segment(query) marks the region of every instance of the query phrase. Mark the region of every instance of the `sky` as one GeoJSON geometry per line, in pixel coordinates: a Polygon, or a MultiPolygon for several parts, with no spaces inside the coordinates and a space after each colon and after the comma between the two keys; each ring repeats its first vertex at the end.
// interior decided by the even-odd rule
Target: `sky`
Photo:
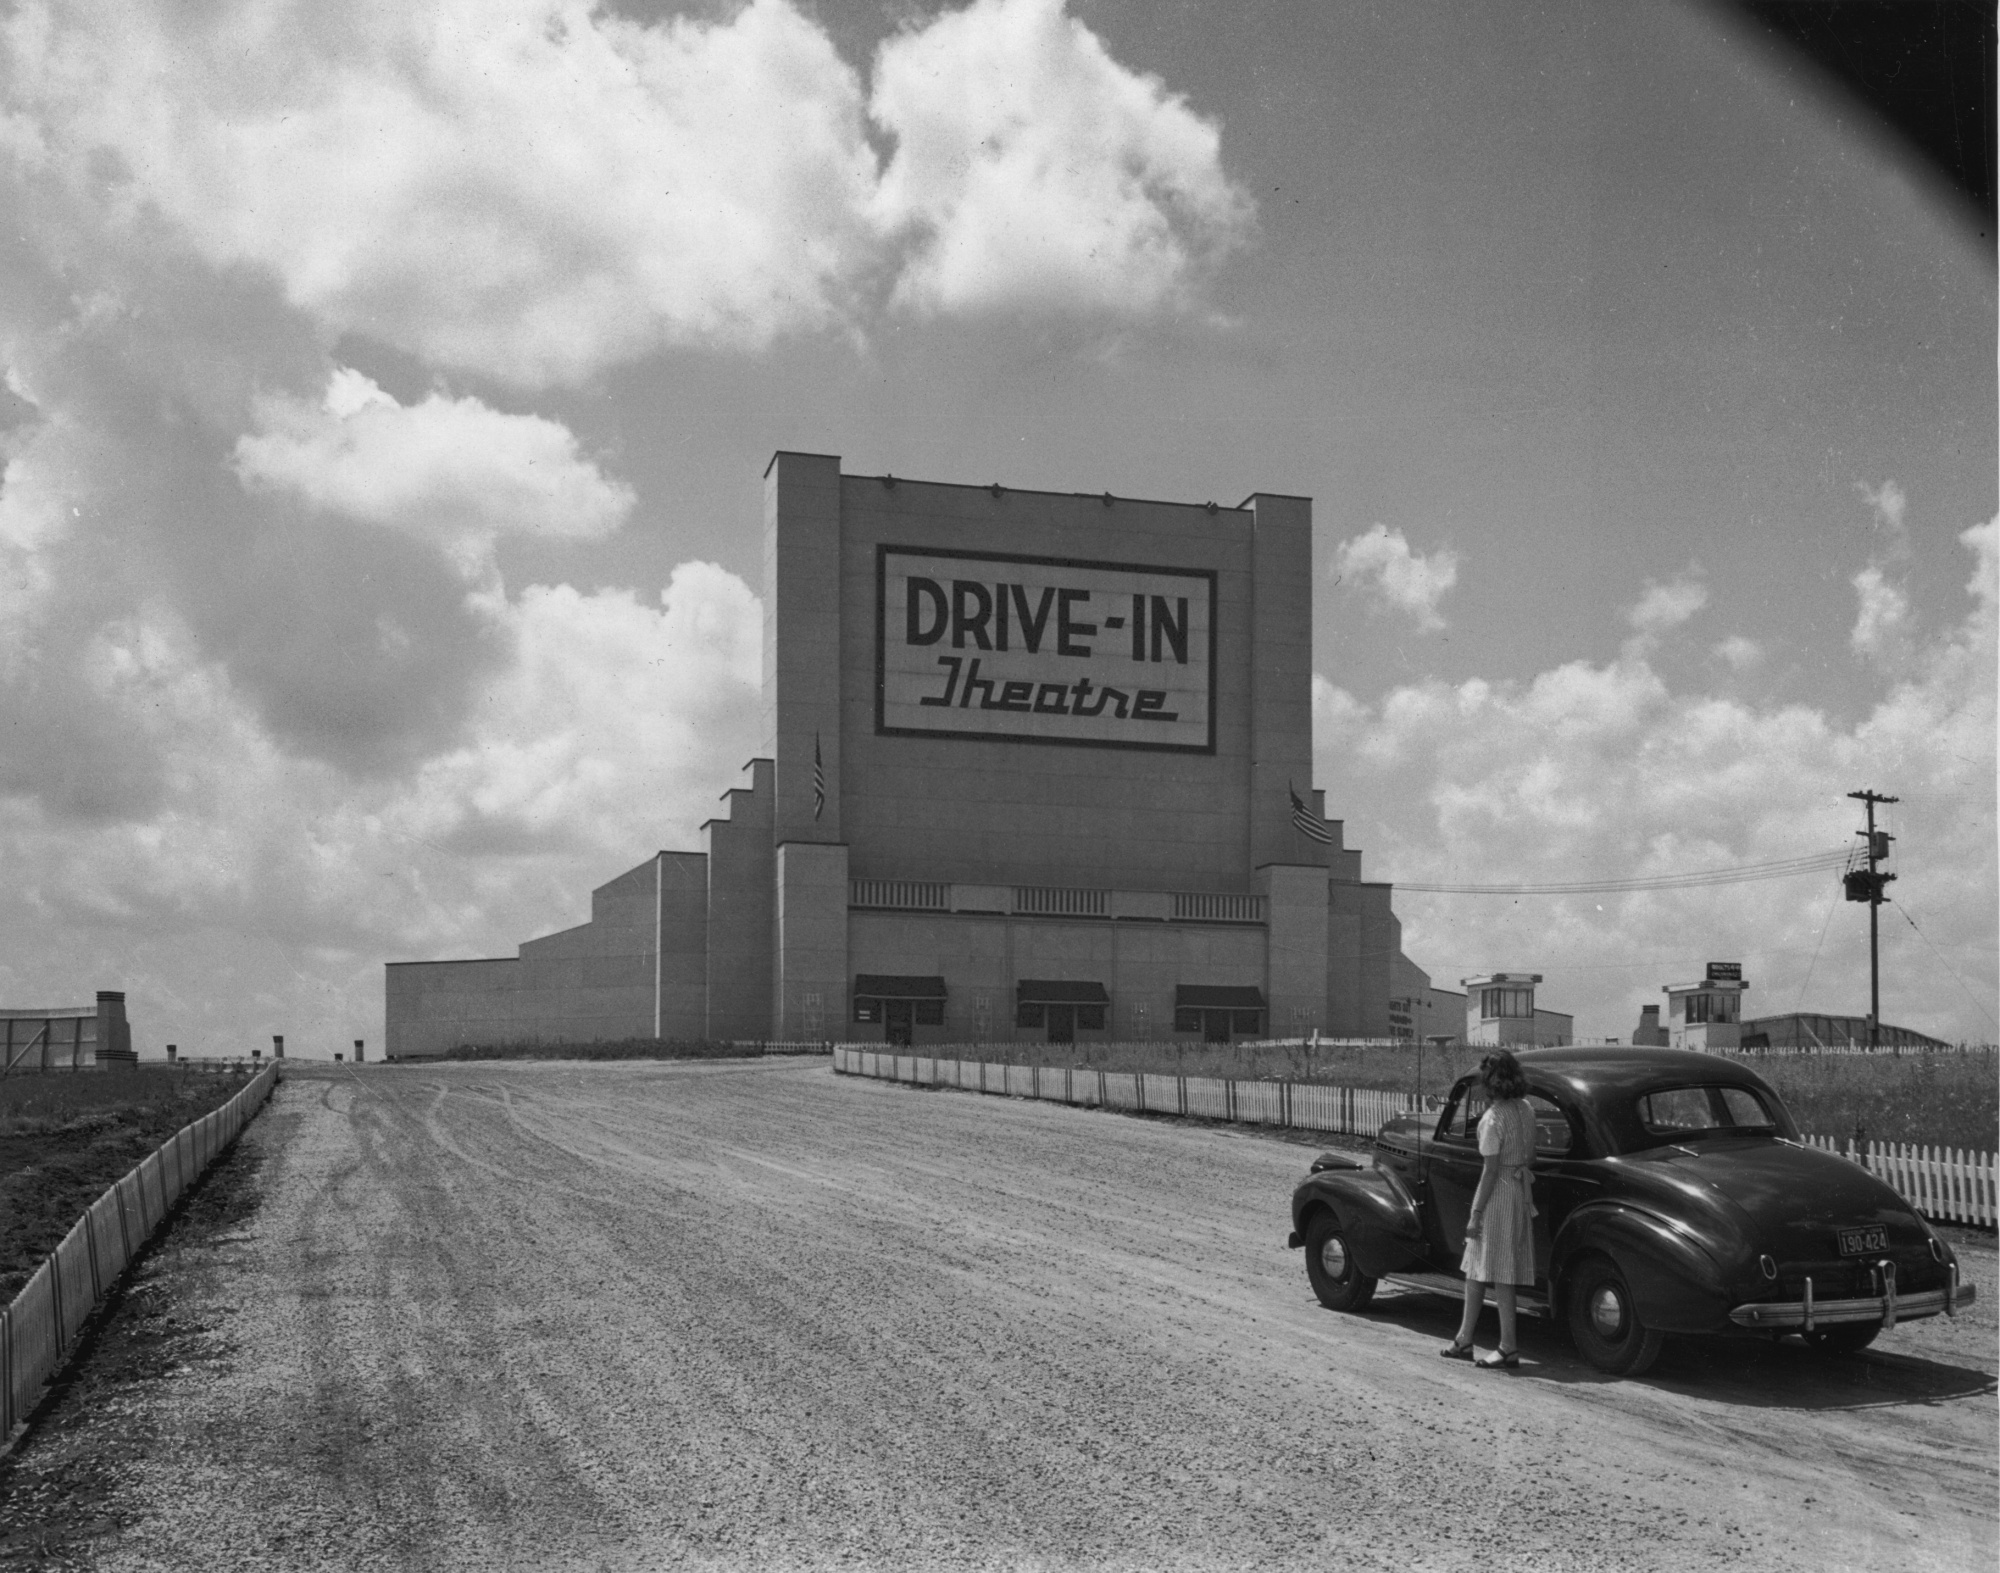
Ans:
{"type": "MultiPolygon", "coordinates": [[[[491,955],[588,917],[588,891],[662,848],[690,848],[758,744],[762,472],[775,449],[836,453],[852,472],[1231,504],[1258,490],[1315,499],[1315,782],[1372,880],[1511,885],[1685,874],[1853,846],[1862,787],[1899,796],[1882,935],[1884,1019],[1956,1040],[2000,1039],[2000,893],[1996,893],[1996,320],[1993,234],[1857,109],[1733,13],[1703,3],[1023,0],[595,6],[558,0],[13,4],[0,20],[0,880],[0,1004],[70,1004],[122,987],[141,1053],[240,1054],[282,1032],[293,1055],[380,1044],[384,961],[491,955]]],[[[1867,1011],[1867,915],[1827,875],[1613,896],[1396,895],[1406,952],[1443,987],[1482,970],[1532,970],[1583,1037],[1617,1036],[1710,959],[1743,963],[1750,1013],[1867,1011]]]]}

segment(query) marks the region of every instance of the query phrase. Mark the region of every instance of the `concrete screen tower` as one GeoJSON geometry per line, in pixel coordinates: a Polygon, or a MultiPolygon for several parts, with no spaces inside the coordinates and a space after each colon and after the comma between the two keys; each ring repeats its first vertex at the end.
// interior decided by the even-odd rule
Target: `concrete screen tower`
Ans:
{"type": "Polygon", "coordinates": [[[1390,978],[1401,948],[1388,885],[1367,883],[1311,782],[1311,502],[1260,493],[1234,508],[844,475],[835,457],[780,452],[765,473],[764,747],[695,852],[661,852],[594,893],[592,921],[494,960],[390,964],[386,986],[389,1057],[443,1053],[461,1044],[643,1037],[917,1042],[1279,1035],[1389,1036],[1390,978]]]}

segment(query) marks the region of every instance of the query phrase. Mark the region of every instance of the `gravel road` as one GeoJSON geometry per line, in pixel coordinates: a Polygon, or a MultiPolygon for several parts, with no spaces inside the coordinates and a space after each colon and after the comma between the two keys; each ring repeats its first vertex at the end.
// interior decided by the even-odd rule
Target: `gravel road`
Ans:
{"type": "Polygon", "coordinates": [[[1284,1241],[1287,1199],[1310,1150],[1260,1134],[834,1077],[825,1060],[334,1068],[291,1075],[213,1186],[238,1201],[187,1217],[147,1260],[79,1376],[0,1476],[0,1563],[109,1569],[1024,1568],[1991,1569],[1996,1543],[1995,1271],[1990,1236],[1967,1247],[1978,1313],[1899,1329],[1863,1356],[1836,1360],[1788,1345],[1675,1343],[1644,1380],[1602,1379],[1547,1325],[1526,1320],[1520,1373],[1481,1373],[1438,1360],[1456,1306],[1428,1296],[1386,1294],[1362,1317],[1323,1312],[1284,1241]]]}

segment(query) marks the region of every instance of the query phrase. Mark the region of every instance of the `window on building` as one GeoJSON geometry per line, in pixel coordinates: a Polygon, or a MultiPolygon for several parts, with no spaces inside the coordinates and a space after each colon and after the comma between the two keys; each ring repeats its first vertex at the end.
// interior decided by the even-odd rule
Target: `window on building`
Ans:
{"type": "Polygon", "coordinates": [[[1690,1024],[1715,1023],[1735,1023],[1739,1018],[1739,997],[1733,993],[1698,993],[1687,996],[1685,1020],[1690,1024]]]}
{"type": "Polygon", "coordinates": [[[853,1021],[858,1024],[879,1023],[882,1018],[880,998],[856,996],[854,1000],[853,1021]]]}
{"type": "Polygon", "coordinates": [[[918,1025],[942,1026],[944,1019],[944,999],[918,999],[914,1003],[914,1022],[918,1025]]]}
{"type": "Polygon", "coordinates": [[[1022,1001],[1018,1004],[1016,1026],[1022,1028],[1042,1028],[1045,1024],[1045,1011],[1043,1003],[1034,1001],[1022,1001]]]}
{"type": "Polygon", "coordinates": [[[1515,987],[1488,987],[1481,990],[1481,1009],[1483,1019],[1520,1018],[1531,1018],[1533,1014],[1532,989],[1515,987]]]}
{"type": "Polygon", "coordinates": [[[1075,1024],[1078,1029],[1085,1030],[1101,1031],[1105,1029],[1106,1019],[1106,1007],[1101,1004],[1080,1004],[1075,1007],[1075,1024]]]}

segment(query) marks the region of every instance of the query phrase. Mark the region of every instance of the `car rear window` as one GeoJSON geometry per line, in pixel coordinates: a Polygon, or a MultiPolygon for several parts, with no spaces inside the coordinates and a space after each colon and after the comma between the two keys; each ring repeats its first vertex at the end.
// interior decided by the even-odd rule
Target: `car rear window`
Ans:
{"type": "Polygon", "coordinates": [[[1640,1095],[1636,1106],[1641,1126],[1651,1136],[1669,1140],[1719,1133],[1775,1133],[1778,1122],[1756,1091],[1742,1086],[1707,1084],[1657,1090],[1640,1095]]]}

